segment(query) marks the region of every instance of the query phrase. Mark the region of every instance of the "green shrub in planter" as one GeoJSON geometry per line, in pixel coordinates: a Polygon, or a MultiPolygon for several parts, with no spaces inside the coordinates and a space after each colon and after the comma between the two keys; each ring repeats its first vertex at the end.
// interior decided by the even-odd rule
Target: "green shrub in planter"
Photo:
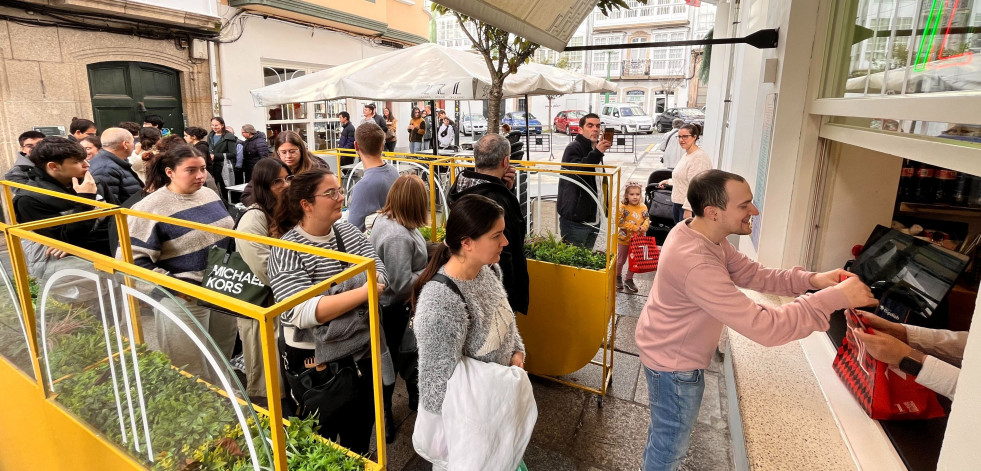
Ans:
{"type": "MultiPolygon", "coordinates": [[[[431,241],[431,226],[423,226],[418,229],[423,236],[426,241],[431,241]]],[[[437,226],[437,242],[442,242],[445,238],[445,230],[444,226],[437,226]]]]}
{"type": "Polygon", "coordinates": [[[525,253],[527,258],[546,262],[594,270],[603,270],[606,265],[606,253],[597,251],[592,251],[582,247],[568,244],[556,238],[552,233],[547,234],[549,235],[528,237],[525,242],[525,253]]]}

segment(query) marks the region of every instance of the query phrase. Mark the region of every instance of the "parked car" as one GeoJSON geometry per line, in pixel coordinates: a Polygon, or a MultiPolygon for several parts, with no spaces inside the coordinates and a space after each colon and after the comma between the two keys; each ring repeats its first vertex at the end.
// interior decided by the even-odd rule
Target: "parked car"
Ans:
{"type": "Polygon", "coordinates": [[[671,108],[663,112],[658,118],[656,123],[657,131],[661,133],[666,132],[672,128],[672,123],[674,119],[679,118],[685,121],[685,124],[695,123],[704,127],[704,120],[705,116],[703,112],[696,108],[671,108]]]}
{"type": "Polygon", "coordinates": [[[608,103],[602,105],[599,113],[601,121],[603,127],[613,127],[619,132],[624,134],[631,133],[643,133],[652,134],[654,130],[653,120],[650,116],[646,114],[640,106],[634,103],[608,103]]]}
{"type": "Polygon", "coordinates": [[[558,113],[553,120],[553,131],[564,133],[570,136],[580,133],[579,124],[581,117],[588,113],[587,111],[581,110],[566,110],[558,113]]]}
{"type": "MultiPolygon", "coordinates": [[[[511,126],[511,129],[524,133],[526,127],[524,111],[514,111],[505,114],[501,121],[501,124],[507,124],[511,126]]],[[[531,133],[541,134],[542,130],[542,124],[533,114],[528,113],[530,123],[528,125],[531,133]]]]}
{"type": "Polygon", "coordinates": [[[461,115],[460,120],[459,127],[465,135],[472,135],[475,131],[479,133],[485,133],[487,128],[487,119],[481,115],[472,114],[470,115],[461,115]]]}

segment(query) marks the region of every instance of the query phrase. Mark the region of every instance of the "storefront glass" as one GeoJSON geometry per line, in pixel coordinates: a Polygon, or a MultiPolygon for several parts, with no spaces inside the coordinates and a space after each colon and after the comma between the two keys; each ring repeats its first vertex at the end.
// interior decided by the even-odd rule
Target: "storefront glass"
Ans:
{"type": "Polygon", "coordinates": [[[981,38],[981,3],[977,0],[852,0],[841,5],[831,42],[832,53],[841,53],[841,60],[830,70],[824,94],[824,98],[857,97],[864,96],[972,91],[981,90],[981,38]]]}

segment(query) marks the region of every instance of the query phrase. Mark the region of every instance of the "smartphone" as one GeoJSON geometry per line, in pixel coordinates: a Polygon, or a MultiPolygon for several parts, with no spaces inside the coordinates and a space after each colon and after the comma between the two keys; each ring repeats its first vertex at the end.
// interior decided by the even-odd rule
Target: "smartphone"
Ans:
{"type": "Polygon", "coordinates": [[[614,141],[613,140],[615,130],[611,127],[609,127],[604,130],[603,136],[603,140],[610,142],[614,141]]]}

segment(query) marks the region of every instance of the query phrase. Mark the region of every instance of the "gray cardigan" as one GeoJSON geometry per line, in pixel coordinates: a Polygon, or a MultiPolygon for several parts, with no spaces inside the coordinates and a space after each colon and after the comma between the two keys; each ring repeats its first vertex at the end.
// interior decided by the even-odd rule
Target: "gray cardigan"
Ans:
{"type": "MultiPolygon", "coordinates": [[[[465,356],[485,362],[508,366],[514,353],[526,351],[517,328],[514,314],[510,307],[502,282],[501,269],[495,264],[483,267],[476,278],[472,280],[452,279],[464,294],[465,302],[447,286],[439,282],[431,281],[424,286],[417,301],[414,329],[418,341],[419,357],[419,388],[421,405],[429,412],[439,414],[446,392],[446,385],[459,361],[465,356]]],[[[445,274],[444,268],[440,268],[439,273],[445,274]]]]}
{"type": "Polygon", "coordinates": [[[426,242],[420,232],[415,229],[410,230],[383,214],[379,214],[374,221],[369,238],[377,255],[384,263],[388,276],[389,283],[380,297],[380,305],[385,306],[398,305],[406,302],[409,298],[414,284],[428,263],[428,258],[426,242]]]}

